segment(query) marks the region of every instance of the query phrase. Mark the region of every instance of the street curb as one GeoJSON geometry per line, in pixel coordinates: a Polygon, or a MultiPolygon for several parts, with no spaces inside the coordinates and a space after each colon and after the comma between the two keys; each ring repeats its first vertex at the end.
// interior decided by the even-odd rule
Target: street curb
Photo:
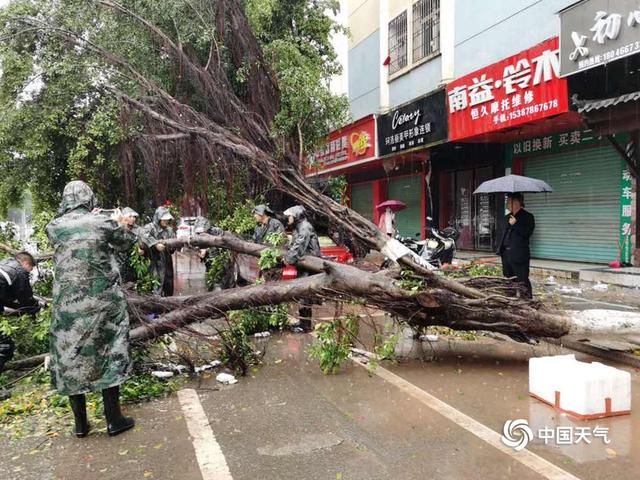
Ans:
{"type": "Polygon", "coordinates": [[[612,361],[626,365],[640,370],[640,358],[634,355],[621,352],[606,350],[578,341],[557,339],[551,338],[545,338],[544,342],[558,346],[564,347],[579,352],[595,356],[603,359],[612,361]]]}

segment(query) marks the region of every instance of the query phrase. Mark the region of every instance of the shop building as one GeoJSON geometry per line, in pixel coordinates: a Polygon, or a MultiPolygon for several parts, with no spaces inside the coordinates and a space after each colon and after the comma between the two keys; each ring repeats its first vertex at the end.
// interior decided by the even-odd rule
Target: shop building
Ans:
{"type": "Polygon", "coordinates": [[[584,193],[569,204],[582,203],[581,216],[598,216],[584,219],[592,222],[593,231],[587,232],[583,225],[575,236],[593,244],[592,261],[604,262],[618,259],[623,263],[638,264],[640,260],[637,248],[637,207],[638,143],[640,124],[640,55],[640,5],[637,1],[621,0],[614,2],[603,0],[584,0],[576,3],[560,12],[560,75],[568,81],[572,108],[579,113],[584,124],[589,130],[587,138],[597,139],[597,145],[582,141],[576,153],[582,164],[589,167],[589,174],[579,179],[581,183],[591,183],[592,195],[587,199],[584,193]]]}
{"type": "Polygon", "coordinates": [[[428,199],[427,178],[429,171],[430,148],[447,141],[446,104],[444,89],[440,89],[391,110],[385,114],[376,116],[370,115],[331,133],[325,145],[308,159],[307,177],[318,177],[344,175],[348,183],[349,207],[377,224],[380,212],[375,209],[376,205],[388,199],[400,200],[408,206],[395,216],[400,235],[421,238],[425,237],[428,199]]]}
{"type": "MultiPolygon", "coordinates": [[[[376,169],[379,163],[379,157],[377,153],[376,132],[376,119],[374,115],[369,115],[330,133],[324,145],[307,158],[305,175],[312,181],[327,177],[331,177],[343,175],[356,176],[376,169]]],[[[365,217],[373,221],[378,221],[372,204],[383,197],[378,185],[369,180],[368,181],[349,182],[347,194],[351,200],[351,207],[365,217]]]]}
{"type": "MultiPolygon", "coordinates": [[[[495,249],[504,212],[503,199],[498,196],[472,196],[473,190],[484,181],[511,171],[535,174],[543,156],[569,155],[569,150],[538,151],[538,144],[547,145],[551,136],[579,132],[589,139],[581,115],[570,101],[570,82],[559,75],[558,11],[575,3],[571,0],[550,0],[543,2],[519,2],[460,0],[445,2],[433,0],[362,1],[346,3],[346,25],[351,32],[346,63],[350,109],[354,118],[361,118],[345,129],[373,117],[375,151],[365,158],[352,157],[345,164],[337,160],[326,168],[316,170],[314,175],[347,175],[351,207],[374,221],[379,219],[374,206],[384,200],[398,198],[410,207],[397,216],[401,234],[408,236],[425,235],[427,215],[433,217],[439,227],[456,226],[461,232],[459,249],[490,252],[495,249]],[[394,114],[410,116],[416,105],[428,97],[437,98],[445,88],[443,117],[432,118],[432,126],[446,126],[446,134],[433,132],[418,142],[415,129],[399,135],[392,130],[394,114]],[[517,153],[517,149],[533,148],[534,143],[537,150],[517,153]]],[[[528,196],[528,208],[540,208],[534,203],[546,199],[545,212],[552,212],[549,195],[540,197],[528,196]]],[[[565,253],[545,250],[535,253],[545,258],[554,258],[565,253]]],[[[551,245],[554,240],[545,233],[540,245],[551,245]]],[[[602,249],[599,262],[612,254],[602,249]]],[[[585,258],[590,255],[578,253],[571,258],[585,258]]],[[[596,148],[585,140],[584,149],[596,148]]],[[[577,145],[570,146],[576,152],[577,145]]]]}
{"type": "MultiPolygon", "coordinates": [[[[593,192],[580,196],[574,191],[581,186],[579,181],[592,174],[591,163],[569,161],[575,150],[556,159],[549,158],[553,143],[559,144],[557,133],[583,128],[580,116],[569,109],[569,98],[567,81],[559,77],[558,37],[555,37],[455,80],[447,86],[449,106],[449,140],[460,143],[459,148],[469,150],[468,143],[475,144],[476,151],[482,151],[477,144],[492,145],[500,165],[486,165],[472,150],[465,160],[475,168],[465,174],[461,173],[462,181],[472,188],[455,191],[456,201],[464,206],[456,211],[454,221],[460,225],[467,238],[466,245],[478,250],[493,249],[497,246],[504,216],[504,199],[497,195],[466,195],[467,190],[473,190],[485,179],[509,173],[516,173],[546,180],[555,190],[554,194],[526,195],[527,209],[536,216],[536,232],[532,241],[534,257],[570,260],[583,260],[588,254],[587,242],[573,240],[573,248],[581,253],[565,256],[569,248],[553,248],[560,237],[559,232],[572,228],[572,222],[561,227],[571,213],[593,204],[601,198],[593,192]]],[[[453,213],[447,209],[447,203],[440,201],[441,223],[448,222],[453,213]]],[[[571,133],[571,141],[575,141],[576,133],[571,133]]],[[[569,134],[562,133],[563,142],[569,134]]],[[[449,183],[446,177],[440,183],[449,183]]]]}
{"type": "Polygon", "coordinates": [[[430,188],[430,157],[436,146],[443,144],[447,141],[446,95],[444,89],[440,89],[393,109],[377,118],[378,148],[381,169],[371,173],[379,184],[384,200],[391,199],[403,201],[408,207],[395,216],[399,235],[417,238],[424,238],[426,233],[426,217],[431,213],[432,195],[430,188]]]}

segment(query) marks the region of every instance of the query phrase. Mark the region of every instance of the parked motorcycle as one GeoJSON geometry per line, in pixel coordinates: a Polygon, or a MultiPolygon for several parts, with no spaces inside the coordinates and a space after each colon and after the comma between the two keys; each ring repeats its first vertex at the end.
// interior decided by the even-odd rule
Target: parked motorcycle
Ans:
{"type": "MultiPolygon", "coordinates": [[[[456,250],[456,242],[459,237],[459,232],[455,227],[451,226],[445,228],[441,230],[431,225],[430,232],[430,236],[425,240],[421,241],[424,245],[420,253],[421,257],[425,259],[435,266],[440,267],[445,264],[451,264],[453,260],[456,250]]],[[[430,217],[426,217],[430,223],[434,220],[430,217]]]]}
{"type": "MultiPolygon", "coordinates": [[[[441,230],[431,225],[429,236],[424,240],[417,240],[411,237],[396,236],[396,239],[415,254],[433,267],[440,268],[444,265],[452,263],[456,250],[456,242],[459,237],[459,233],[457,229],[451,226],[441,230]]],[[[387,259],[383,264],[383,268],[386,268],[392,264],[391,260],[387,259]]],[[[429,222],[433,221],[432,217],[426,217],[429,222]]]]}

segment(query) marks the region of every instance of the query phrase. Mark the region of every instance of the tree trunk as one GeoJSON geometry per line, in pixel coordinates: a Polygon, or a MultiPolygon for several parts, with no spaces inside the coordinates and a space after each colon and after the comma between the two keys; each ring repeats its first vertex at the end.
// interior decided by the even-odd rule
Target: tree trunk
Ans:
{"type": "MultiPolygon", "coordinates": [[[[336,263],[323,259],[309,256],[301,259],[296,267],[315,272],[323,272],[327,278],[309,290],[309,294],[331,299],[362,299],[368,304],[402,317],[413,326],[443,325],[458,330],[484,330],[508,333],[520,332],[539,337],[557,337],[576,332],[637,332],[640,328],[640,315],[616,312],[607,316],[601,311],[554,313],[548,311],[537,302],[508,297],[500,293],[514,287],[507,279],[497,278],[470,279],[465,284],[428,271],[424,287],[417,292],[404,289],[391,272],[383,271],[375,273],[367,272],[350,265],[336,263]],[[446,287],[452,283],[459,285],[463,295],[446,287]],[[482,285],[482,290],[467,285],[482,285]]],[[[150,302],[143,297],[130,297],[130,302],[138,308],[165,311],[176,309],[180,311],[210,306],[224,310],[220,299],[233,291],[237,291],[238,298],[243,297],[247,306],[255,306],[257,302],[262,303],[267,297],[253,298],[252,288],[262,287],[271,292],[268,297],[270,304],[291,301],[284,293],[285,285],[293,286],[302,279],[289,282],[274,282],[263,285],[178,299],[172,298],[156,299],[150,302]]],[[[177,239],[166,241],[167,246],[174,248],[187,245],[200,248],[216,247],[256,256],[267,247],[251,243],[225,232],[222,236],[200,235],[186,239],[177,239]]],[[[243,305],[242,301],[237,304],[241,309],[243,305]]]]}
{"type": "MultiPolygon", "coordinates": [[[[445,326],[458,330],[485,330],[510,334],[519,332],[538,337],[559,337],[571,333],[609,333],[627,334],[640,332],[640,313],[595,310],[554,314],[497,296],[480,301],[454,296],[450,291],[438,289],[426,289],[417,293],[403,289],[390,276],[366,272],[351,266],[333,263],[320,259],[306,258],[301,262],[313,268],[320,267],[325,272],[290,281],[282,281],[220,291],[188,297],[146,297],[129,294],[130,310],[133,315],[151,311],[166,312],[158,318],[131,330],[131,341],[145,341],[174,331],[187,325],[223,315],[232,310],[296,301],[302,298],[318,300],[323,299],[335,300],[364,299],[368,305],[380,308],[402,318],[413,327],[436,325],[445,326]]],[[[6,364],[6,369],[30,368],[44,361],[44,354],[6,364]]],[[[191,244],[202,246],[213,243],[222,246],[221,237],[192,239],[191,244]]],[[[230,243],[241,242],[244,252],[254,251],[263,247],[234,238],[230,243]]]]}
{"type": "MultiPolygon", "coordinates": [[[[115,80],[106,87],[139,114],[147,133],[197,139],[215,148],[217,161],[232,165],[243,161],[273,185],[313,211],[324,216],[369,246],[413,270],[423,283],[418,292],[409,290],[389,275],[368,273],[351,266],[332,263],[316,258],[303,258],[297,266],[321,274],[310,278],[254,286],[180,299],[139,299],[131,296],[132,311],[154,309],[163,314],[153,328],[147,324],[132,331],[132,337],[148,338],[168,332],[187,323],[218,315],[232,309],[284,302],[304,296],[317,296],[334,299],[362,299],[368,304],[393,313],[415,326],[445,325],[455,329],[491,330],[506,333],[521,332],[540,337],[559,337],[577,328],[592,332],[614,322],[596,315],[587,318],[584,314],[558,314],[549,312],[536,302],[516,299],[506,295],[515,289],[503,280],[457,281],[430,270],[400,243],[382,234],[372,222],[314,189],[302,175],[298,159],[278,149],[270,131],[273,118],[279,109],[278,90],[238,0],[214,1],[226,34],[225,54],[252,67],[247,88],[251,99],[243,101],[232,90],[233,81],[226,76],[234,70],[214,67],[224,64],[226,58],[215,52],[203,66],[159,27],[114,0],[100,0],[97,5],[118,12],[146,31],[163,46],[165,52],[184,68],[194,95],[205,99],[202,111],[177,99],[134,64],[86,38],[83,32],[73,32],[50,25],[40,18],[23,17],[19,20],[27,27],[59,37],[64,48],[76,48],[103,59],[105,63],[123,73],[123,78],[137,82],[146,95],[135,98],[125,92],[115,80]]],[[[218,237],[203,235],[187,240],[166,241],[168,246],[177,247],[186,244],[202,247],[220,247],[257,256],[264,247],[248,243],[226,233],[218,237]]],[[[147,156],[160,164],[175,161],[170,150],[148,149],[147,156]]],[[[631,313],[616,324],[620,331],[638,330],[638,321],[631,313]]],[[[612,317],[620,320],[624,316],[616,312],[612,317]]]]}

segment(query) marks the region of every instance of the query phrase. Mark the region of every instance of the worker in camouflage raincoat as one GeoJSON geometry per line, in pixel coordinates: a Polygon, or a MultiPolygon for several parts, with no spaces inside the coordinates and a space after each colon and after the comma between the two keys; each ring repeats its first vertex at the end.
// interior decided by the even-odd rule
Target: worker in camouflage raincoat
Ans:
{"type": "MultiPolygon", "coordinates": [[[[302,257],[307,255],[321,257],[321,252],[318,237],[312,224],[308,221],[305,208],[299,204],[288,209],[283,212],[284,216],[287,217],[288,225],[293,228],[292,237],[287,250],[284,256],[284,263],[288,265],[296,265],[302,257]]],[[[299,309],[300,327],[303,331],[308,331],[312,330],[312,302],[302,298],[299,309]]],[[[298,277],[304,277],[309,275],[308,271],[298,269],[298,277]]]]}
{"type": "Polygon", "coordinates": [[[102,390],[108,435],[116,435],[133,427],[134,420],[121,415],[119,399],[119,387],[127,378],[130,370],[129,339],[129,322],[126,299],[121,289],[115,256],[117,252],[130,249],[137,239],[124,224],[121,217],[115,220],[94,210],[96,201],[92,189],[82,181],[72,181],[65,187],[58,217],[46,226],[46,231],[54,250],[54,278],[50,340],[52,385],[62,394],[69,396],[76,423],[75,432],[78,437],[85,437],[90,429],[87,419],[85,393],[102,390]]]}
{"type": "Polygon", "coordinates": [[[174,275],[173,260],[172,256],[174,249],[167,248],[162,241],[165,240],[176,238],[176,234],[170,224],[174,219],[168,208],[159,206],[156,210],[152,221],[144,227],[143,242],[150,256],[151,264],[151,270],[158,280],[157,286],[154,289],[154,294],[164,296],[172,296],[174,291],[174,275]]]}

